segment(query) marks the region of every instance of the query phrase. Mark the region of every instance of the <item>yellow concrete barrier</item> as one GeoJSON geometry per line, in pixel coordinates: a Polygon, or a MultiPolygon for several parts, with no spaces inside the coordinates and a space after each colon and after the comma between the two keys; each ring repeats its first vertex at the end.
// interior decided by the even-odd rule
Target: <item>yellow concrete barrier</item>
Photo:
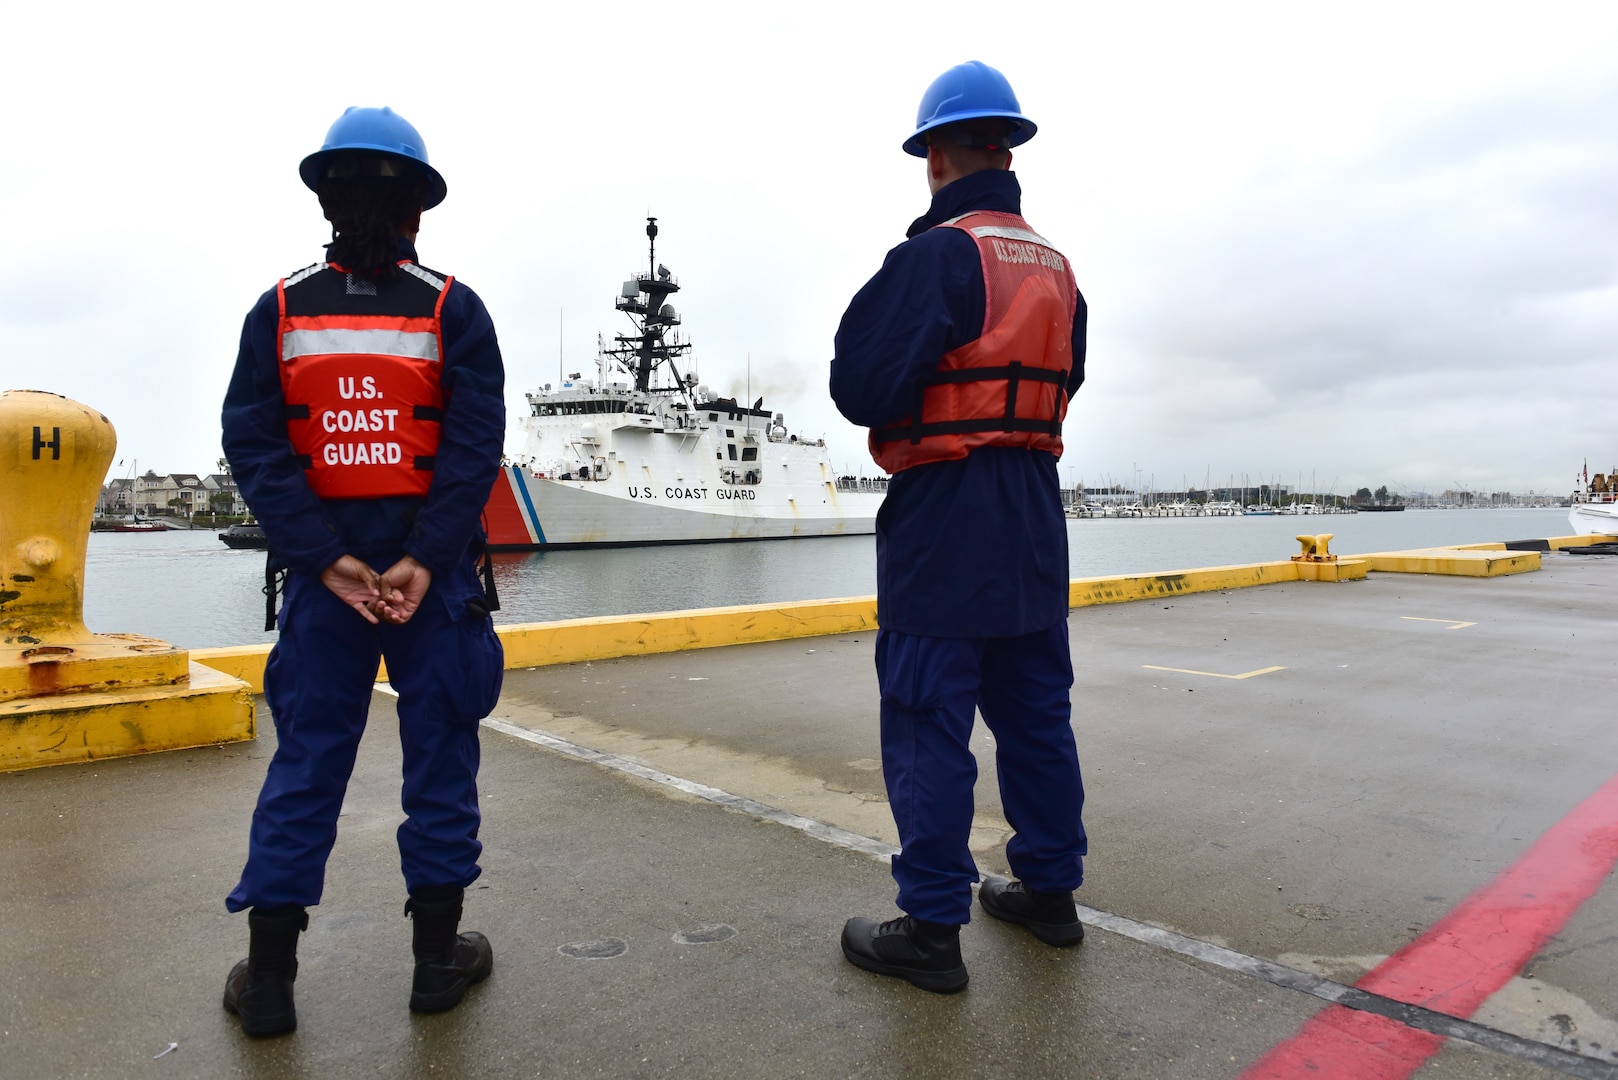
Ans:
{"type": "Polygon", "coordinates": [[[44,697],[23,698],[0,702],[0,772],[250,740],[256,736],[254,705],[249,687],[243,681],[192,662],[185,684],[44,697]]]}
{"type": "Polygon", "coordinates": [[[1406,573],[1477,577],[1496,577],[1538,570],[1542,567],[1541,553],[1536,551],[1507,551],[1502,548],[1488,550],[1449,548],[1418,549],[1406,551],[1363,554],[1354,557],[1368,561],[1371,570],[1382,572],[1406,573]]]}
{"type": "MultiPolygon", "coordinates": [[[[504,647],[507,668],[520,668],[812,636],[820,636],[876,629],[874,596],[783,604],[766,604],[497,626],[504,647]]],[[[271,648],[269,644],[192,650],[193,659],[247,682],[255,694],[262,693],[263,668],[271,648]]],[[[386,667],[379,667],[378,680],[387,680],[386,667]]]]}
{"type": "Polygon", "coordinates": [[[1070,583],[1069,606],[1075,608],[1102,604],[1119,603],[1300,581],[1343,581],[1364,579],[1367,565],[1355,557],[1320,563],[1284,561],[1216,567],[1167,573],[1073,579],[1070,583]]]}
{"type": "MultiPolygon", "coordinates": [[[[1609,543],[1618,543],[1618,536],[1597,534],[1544,538],[1543,541],[1551,551],[1560,551],[1572,547],[1581,547],[1609,543]]],[[[1506,544],[1502,542],[1485,543],[1454,546],[1453,550],[1468,551],[1506,551],[1506,544]]]]}
{"type": "Polygon", "coordinates": [[[191,659],[216,671],[241,680],[247,684],[253,695],[263,694],[263,673],[272,645],[268,644],[251,645],[218,647],[190,650],[191,659]]]}
{"type": "Polygon", "coordinates": [[[1297,564],[1287,561],[1189,570],[1169,573],[1079,578],[1069,582],[1069,607],[1073,608],[1150,599],[1294,581],[1298,580],[1297,564]]]}
{"type": "Polygon", "coordinates": [[[876,604],[874,596],[785,604],[750,605],[639,615],[593,618],[499,627],[508,667],[528,667],[748,643],[876,630],[876,604]]]}

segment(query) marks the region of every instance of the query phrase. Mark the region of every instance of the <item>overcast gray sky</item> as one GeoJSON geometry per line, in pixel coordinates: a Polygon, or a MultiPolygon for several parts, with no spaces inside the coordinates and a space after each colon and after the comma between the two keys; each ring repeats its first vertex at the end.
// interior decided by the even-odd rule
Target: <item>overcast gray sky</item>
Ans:
{"type": "Polygon", "coordinates": [[[951,64],[978,58],[1004,70],[1040,133],[1015,156],[1029,220],[1071,257],[1091,309],[1090,375],[1069,420],[1065,480],[1154,482],[1159,489],[1244,477],[1335,488],[1567,490],[1587,456],[1593,472],[1618,462],[1618,4],[947,4],[664,5],[310,4],[291,1],[270,7],[178,3],[35,5],[8,14],[2,190],[9,215],[0,297],[0,387],[51,389],[102,409],[119,428],[119,457],[159,471],[211,471],[219,452],[218,413],[246,310],[276,278],[318,259],[328,230],[295,168],[346,105],[391,105],[421,129],[450,197],[423,220],[421,261],[462,278],[488,302],[505,348],[514,451],[523,390],[556,378],[559,340],[569,372],[589,368],[598,334],[625,328],[612,306],[619,282],[644,265],[644,215],[660,217],[659,257],[682,278],[681,309],[703,381],[723,390],[763,394],[793,430],[827,437],[838,468],[872,470],[861,437],[826,400],[827,364],[842,308],[928,202],[922,164],[900,152],[925,85],[951,64]]]}

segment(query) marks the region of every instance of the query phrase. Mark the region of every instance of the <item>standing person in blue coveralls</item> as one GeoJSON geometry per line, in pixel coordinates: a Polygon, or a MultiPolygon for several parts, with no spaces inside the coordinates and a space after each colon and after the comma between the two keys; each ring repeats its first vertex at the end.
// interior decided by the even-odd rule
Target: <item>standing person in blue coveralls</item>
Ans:
{"type": "Polygon", "coordinates": [[[1084,379],[1086,308],[1066,259],[1020,217],[1021,192],[1009,152],[1036,134],[1002,73],[975,60],[948,70],[928,87],[905,152],[925,158],[932,204],[852,301],[837,332],[829,389],[843,416],[870,429],[869,445],[876,462],[893,475],[877,520],[878,623],[876,649],[884,778],[903,850],[891,860],[903,917],[889,921],[849,919],[841,936],[845,957],[859,967],[941,993],[960,991],[969,982],[958,939],[978,876],[968,845],[977,768],[969,742],[977,709],[994,736],[1002,804],[1015,833],[1006,853],[1018,880],[986,879],[978,893],[986,914],[1023,926],[1048,945],[1075,945],[1084,937],[1071,892],[1080,885],[1087,842],[1081,819],[1083,788],[1070,717],[1072,670],[1067,630],[1068,552],[1057,470],[1067,403],[1084,379]]]}
{"type": "Polygon", "coordinates": [[[228,975],[223,1004],[252,1036],[293,1030],[297,939],[322,896],[325,868],[383,656],[398,699],[405,819],[397,835],[413,928],[414,974],[409,1007],[425,1013],[449,1009],[492,971],[492,950],[481,933],[458,933],[464,889],[479,876],[478,725],[499,697],[504,659],[475,563],[482,546],[481,513],[500,464],[504,437],[503,366],[494,328],[482,301],[462,283],[417,264],[414,244],[423,211],[441,203],[447,191],[414,127],[387,108],[350,108],[299,168],[334,230],[325,261],[296,272],[265,293],[247,316],[222,416],[223,445],[235,479],[286,572],[279,638],[265,669],[264,686],[278,741],[253,817],[247,863],[225,906],[248,913],[249,953],[228,975]]]}

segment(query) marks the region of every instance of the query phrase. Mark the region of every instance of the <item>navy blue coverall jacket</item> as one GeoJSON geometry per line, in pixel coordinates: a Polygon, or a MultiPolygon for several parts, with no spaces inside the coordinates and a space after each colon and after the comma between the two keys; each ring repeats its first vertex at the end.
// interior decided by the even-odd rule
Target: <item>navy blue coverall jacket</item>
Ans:
{"type": "MultiPolygon", "coordinates": [[[[883,628],[915,634],[954,637],[1009,637],[1044,629],[1066,617],[1068,569],[1065,517],[1060,502],[1057,462],[1050,453],[987,447],[958,460],[910,468],[893,477],[877,519],[878,622],[883,628]]],[[[916,378],[936,370],[943,355],[982,336],[986,298],[978,247],[962,230],[933,226],[976,209],[1021,214],[1021,189],[1014,172],[987,169],[954,181],[937,192],[927,213],[909,226],[907,241],[889,252],[881,269],[852,299],[836,335],[830,393],[845,418],[868,429],[899,422],[911,413],[916,378]]],[[[1083,382],[1086,339],[1086,304],[1081,293],[1073,326],[1069,397],[1083,382]]]]}
{"type": "MultiPolygon", "coordinates": [[[[277,745],[254,813],[246,868],[226,902],[228,909],[318,904],[343,798],[369,711],[379,659],[386,659],[390,683],[398,695],[405,820],[397,832],[406,887],[467,886],[479,875],[478,724],[498,698],[503,670],[501,647],[482,597],[475,566],[482,511],[500,464],[504,438],[503,365],[492,322],[477,294],[456,280],[450,284],[441,308],[445,410],[429,494],[371,499],[319,499],[310,488],[286,434],[277,350],[278,302],[274,288],[264,294],[248,315],[222,415],[222,443],[240,490],[288,571],[277,641],[265,669],[265,694],[275,725],[277,745]],[[404,625],[371,624],[324,587],[319,574],[344,554],[355,555],[380,572],[408,554],[432,572],[431,584],[417,611],[404,625]]],[[[414,247],[401,241],[401,258],[415,259],[414,247]]],[[[376,286],[385,302],[389,282],[376,286]]]]}

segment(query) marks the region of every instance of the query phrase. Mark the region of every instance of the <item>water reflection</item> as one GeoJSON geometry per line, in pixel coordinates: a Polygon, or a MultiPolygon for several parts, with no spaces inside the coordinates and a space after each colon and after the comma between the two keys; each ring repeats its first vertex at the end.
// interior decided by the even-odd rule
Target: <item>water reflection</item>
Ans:
{"type": "Polygon", "coordinates": [[[742,604],[780,602],[871,594],[876,590],[874,540],[867,536],[757,542],[496,554],[495,575],[502,606],[498,622],[522,622],[742,604]]]}

